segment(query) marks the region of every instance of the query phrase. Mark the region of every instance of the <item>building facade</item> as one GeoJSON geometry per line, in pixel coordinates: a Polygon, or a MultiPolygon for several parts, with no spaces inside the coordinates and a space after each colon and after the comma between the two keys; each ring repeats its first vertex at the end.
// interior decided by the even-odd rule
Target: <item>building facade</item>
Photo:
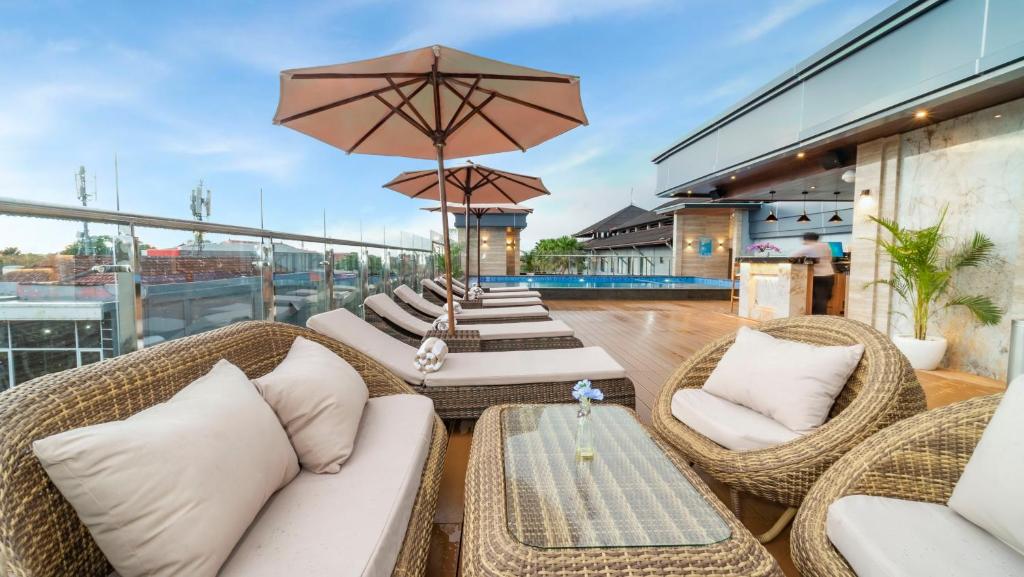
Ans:
{"type": "Polygon", "coordinates": [[[590,274],[619,275],[671,275],[673,252],[672,216],[643,209],[632,204],[571,235],[581,241],[587,254],[584,264],[585,271],[590,274]]]}
{"type": "Polygon", "coordinates": [[[907,306],[876,280],[890,278],[892,267],[876,242],[887,237],[871,217],[889,218],[908,228],[933,226],[945,211],[945,230],[958,241],[980,230],[995,242],[999,265],[971,270],[958,281],[963,291],[988,295],[1007,313],[999,326],[981,326],[963,312],[943,312],[933,317],[931,330],[949,339],[946,366],[996,378],[1006,377],[1011,319],[1024,317],[1024,2],[1017,0],[900,0],[658,154],[656,158],[659,195],[671,199],[705,198],[717,202],[749,202],[760,206],[748,222],[748,238],[764,233],[765,203],[775,201],[787,230],[798,231],[794,216],[805,213],[802,204],[818,205],[817,215],[827,215],[830,201],[841,201],[842,228],[833,230],[851,255],[846,314],[892,335],[908,333],[907,306]]]}
{"type": "Polygon", "coordinates": [[[469,272],[470,276],[494,276],[519,275],[520,269],[521,231],[527,227],[527,214],[486,214],[479,217],[480,233],[479,246],[477,240],[478,217],[469,215],[470,229],[467,233],[465,226],[466,216],[455,212],[455,226],[458,232],[457,240],[464,249],[462,256],[462,266],[466,266],[466,258],[468,254],[469,272]]]}

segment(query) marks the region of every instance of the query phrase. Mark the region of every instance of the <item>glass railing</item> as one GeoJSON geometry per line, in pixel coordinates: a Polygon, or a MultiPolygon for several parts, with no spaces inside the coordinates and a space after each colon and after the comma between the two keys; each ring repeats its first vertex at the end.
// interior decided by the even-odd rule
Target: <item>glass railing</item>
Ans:
{"type": "Polygon", "coordinates": [[[573,254],[551,255],[524,254],[520,261],[520,270],[525,274],[588,275],[645,276],[662,276],[671,275],[671,249],[662,249],[646,255],[628,254],[610,254],[606,252],[594,254],[573,254]]]}
{"type": "Polygon", "coordinates": [[[151,345],[248,320],[274,320],[303,326],[311,315],[341,307],[361,314],[363,299],[370,294],[391,291],[402,283],[418,288],[420,279],[434,275],[434,246],[429,239],[408,233],[388,234],[385,242],[373,243],[286,233],[255,228],[156,217],[85,208],[43,204],[0,198],[0,391],[42,375],[84,365],[151,345]]]}

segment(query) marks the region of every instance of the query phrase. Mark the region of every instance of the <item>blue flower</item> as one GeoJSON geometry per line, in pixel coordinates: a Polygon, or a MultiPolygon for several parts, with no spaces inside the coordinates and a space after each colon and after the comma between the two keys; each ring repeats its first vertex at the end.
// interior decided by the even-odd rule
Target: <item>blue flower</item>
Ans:
{"type": "Polygon", "coordinates": [[[588,380],[582,380],[577,382],[573,388],[572,395],[576,400],[581,400],[585,398],[591,400],[603,400],[604,396],[601,390],[596,388],[592,388],[592,383],[588,380]]]}

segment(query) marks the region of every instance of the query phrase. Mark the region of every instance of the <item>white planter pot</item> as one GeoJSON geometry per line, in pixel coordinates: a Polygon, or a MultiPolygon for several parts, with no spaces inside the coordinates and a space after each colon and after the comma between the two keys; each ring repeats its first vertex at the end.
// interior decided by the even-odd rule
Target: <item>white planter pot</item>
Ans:
{"type": "Polygon", "coordinates": [[[897,347],[908,359],[914,369],[925,370],[935,370],[941,362],[947,349],[947,340],[942,337],[929,337],[925,340],[921,340],[905,335],[896,335],[892,340],[897,347]]]}

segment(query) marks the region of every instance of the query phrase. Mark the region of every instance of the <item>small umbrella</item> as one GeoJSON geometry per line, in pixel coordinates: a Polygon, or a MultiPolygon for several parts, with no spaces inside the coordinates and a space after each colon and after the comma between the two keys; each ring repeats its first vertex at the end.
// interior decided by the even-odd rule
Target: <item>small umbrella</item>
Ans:
{"type": "MultiPolygon", "coordinates": [[[[442,206],[446,206],[444,159],[527,149],[587,122],[579,92],[578,78],[504,63],[441,46],[433,46],[378,58],[336,65],[287,70],[281,73],[281,95],[274,121],[349,152],[435,159],[438,165],[439,195],[442,206]]],[[[447,278],[450,286],[451,271],[447,210],[442,213],[447,278]]],[[[449,330],[454,330],[452,295],[448,290],[449,330]]]]}
{"type": "MultiPolygon", "coordinates": [[[[467,230],[467,242],[469,237],[469,216],[476,202],[493,205],[497,203],[510,203],[515,204],[538,196],[550,194],[540,178],[500,170],[469,162],[464,165],[446,168],[444,172],[448,186],[446,195],[449,202],[463,204],[462,211],[450,210],[446,212],[464,212],[467,230]]],[[[414,198],[440,200],[440,190],[438,172],[433,170],[422,170],[402,173],[383,186],[414,198]]],[[[469,254],[467,249],[465,277],[464,282],[469,285],[469,254]]]]}
{"type": "MultiPolygon", "coordinates": [[[[471,209],[467,206],[452,203],[448,203],[448,212],[456,213],[465,212],[466,216],[465,226],[466,230],[467,246],[469,237],[469,223],[468,214],[476,215],[477,265],[477,275],[480,276],[480,242],[481,236],[480,229],[482,216],[489,214],[529,214],[533,212],[532,208],[514,205],[501,204],[475,205],[471,209]]],[[[469,252],[467,247],[466,262],[466,286],[468,287],[469,252]]],[[[441,212],[441,206],[420,209],[433,212],[441,212]]]]}

